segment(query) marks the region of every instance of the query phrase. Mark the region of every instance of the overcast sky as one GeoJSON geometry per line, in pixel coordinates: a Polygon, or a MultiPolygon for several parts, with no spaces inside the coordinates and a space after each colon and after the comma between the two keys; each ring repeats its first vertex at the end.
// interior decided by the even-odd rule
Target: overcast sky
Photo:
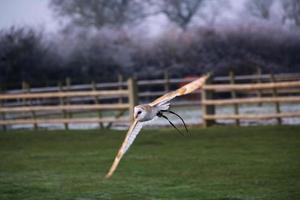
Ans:
{"type": "Polygon", "coordinates": [[[53,15],[51,11],[48,7],[48,0],[0,0],[0,29],[9,27],[13,25],[27,25],[40,26],[44,27],[48,30],[55,30],[58,26],[54,19],[53,20],[53,15]]]}
{"type": "MultiPolygon", "coordinates": [[[[54,18],[53,14],[49,8],[48,9],[49,0],[0,0],[0,29],[5,28],[11,27],[13,25],[23,25],[38,26],[43,27],[48,31],[54,31],[58,29],[59,25],[54,18]]],[[[233,10],[237,11],[241,9],[242,3],[246,0],[228,0],[232,2],[233,10]]]]}

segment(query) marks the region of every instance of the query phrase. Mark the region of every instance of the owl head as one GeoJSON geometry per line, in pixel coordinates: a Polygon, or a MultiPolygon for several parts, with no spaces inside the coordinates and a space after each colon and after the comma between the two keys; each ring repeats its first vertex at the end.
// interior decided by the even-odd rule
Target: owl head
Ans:
{"type": "Polygon", "coordinates": [[[145,121],[145,120],[147,113],[146,107],[143,105],[137,105],[139,106],[135,106],[134,109],[134,119],[137,119],[139,121],[145,121]]]}

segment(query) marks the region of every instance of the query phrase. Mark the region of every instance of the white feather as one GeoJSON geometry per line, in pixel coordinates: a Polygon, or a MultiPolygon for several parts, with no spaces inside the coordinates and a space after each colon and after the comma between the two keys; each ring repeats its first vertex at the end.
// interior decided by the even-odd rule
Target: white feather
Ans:
{"type": "Polygon", "coordinates": [[[166,102],[162,102],[157,105],[157,106],[159,109],[160,110],[168,110],[170,106],[170,102],[168,101],[164,101],[166,102]]]}
{"type": "Polygon", "coordinates": [[[126,139],[127,141],[124,147],[123,152],[124,153],[126,153],[129,148],[134,141],[136,137],[139,133],[143,126],[143,123],[142,122],[138,122],[135,127],[132,131],[133,132],[129,133],[126,139]]]}

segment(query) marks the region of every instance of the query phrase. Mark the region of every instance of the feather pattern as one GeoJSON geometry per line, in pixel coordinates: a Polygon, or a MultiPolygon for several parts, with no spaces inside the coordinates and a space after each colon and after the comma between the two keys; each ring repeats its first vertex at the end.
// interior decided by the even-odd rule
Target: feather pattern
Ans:
{"type": "Polygon", "coordinates": [[[125,138],[126,142],[124,146],[123,153],[125,154],[130,147],[134,140],[141,130],[143,126],[143,123],[142,122],[138,122],[130,134],[129,132],[126,139],[125,138]]]}
{"type": "Polygon", "coordinates": [[[149,104],[150,106],[154,106],[168,102],[174,98],[178,96],[180,96],[188,94],[198,89],[202,86],[209,76],[209,74],[204,76],[203,76],[193,81],[174,91],[168,93],[158,98],[149,104]]]}

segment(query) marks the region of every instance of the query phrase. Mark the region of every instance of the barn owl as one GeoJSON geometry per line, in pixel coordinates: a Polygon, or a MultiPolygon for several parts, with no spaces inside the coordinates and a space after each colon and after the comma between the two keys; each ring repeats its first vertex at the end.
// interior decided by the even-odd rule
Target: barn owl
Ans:
{"type": "Polygon", "coordinates": [[[109,171],[105,177],[110,178],[113,174],[117,167],[123,155],[127,152],[129,148],[132,144],[142,128],[147,122],[152,122],[150,121],[157,117],[161,118],[162,117],[166,119],[170,122],[172,126],[176,128],[168,119],[164,114],[164,112],[169,112],[178,116],[183,121],[181,117],[175,113],[169,110],[170,105],[170,101],[176,97],[188,94],[200,88],[205,82],[209,75],[205,75],[193,81],[174,91],[167,93],[148,104],[144,104],[135,106],[134,111],[134,120],[130,127],[122,144],[119,150],[109,171]]]}

